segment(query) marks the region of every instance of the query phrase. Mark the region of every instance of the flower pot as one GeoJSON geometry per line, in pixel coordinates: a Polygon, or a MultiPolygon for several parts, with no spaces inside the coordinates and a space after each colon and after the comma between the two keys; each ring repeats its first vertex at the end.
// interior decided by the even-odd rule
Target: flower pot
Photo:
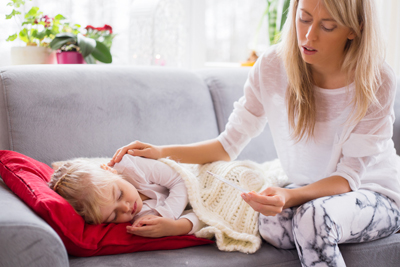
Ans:
{"type": "Polygon", "coordinates": [[[24,47],[11,47],[11,57],[12,65],[33,64],[57,64],[56,58],[55,51],[53,51],[49,48],[45,47],[31,46],[24,47]]]}
{"type": "Polygon", "coordinates": [[[86,63],[81,53],[80,53],[76,51],[60,51],[58,52],[57,53],[57,60],[58,64],[84,64],[86,63]]]}

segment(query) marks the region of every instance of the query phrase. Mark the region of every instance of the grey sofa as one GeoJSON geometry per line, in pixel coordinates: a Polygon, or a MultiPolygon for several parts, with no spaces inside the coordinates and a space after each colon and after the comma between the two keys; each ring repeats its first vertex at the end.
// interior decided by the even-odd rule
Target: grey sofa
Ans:
{"type": "MultiPolygon", "coordinates": [[[[6,67],[0,69],[0,149],[17,151],[47,164],[53,161],[77,157],[111,157],[116,149],[136,139],[155,144],[189,143],[216,137],[223,130],[233,106],[233,102],[241,96],[248,69],[211,69],[195,71],[156,67],[96,66],[50,65],[6,67]]],[[[220,252],[214,244],[175,250],[151,251],[126,254],[81,258],[69,256],[61,240],[52,228],[33,212],[0,181],[0,266],[161,266],[300,266],[296,250],[279,250],[265,242],[257,253],[249,255],[237,252],[220,252]]],[[[363,244],[345,244],[340,246],[348,266],[400,266],[400,233],[387,238],[363,244]]],[[[261,135],[253,140],[242,153],[239,159],[249,159],[260,162],[277,158],[268,128],[261,135]]],[[[394,129],[394,142],[400,152],[400,123],[396,121],[394,129]]],[[[396,114],[400,118],[400,95],[396,100],[396,114]]]]}

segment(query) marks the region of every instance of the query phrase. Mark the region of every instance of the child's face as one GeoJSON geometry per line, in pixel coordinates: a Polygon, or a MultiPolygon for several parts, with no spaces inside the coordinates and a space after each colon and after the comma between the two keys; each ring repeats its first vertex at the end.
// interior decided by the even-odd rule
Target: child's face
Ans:
{"type": "MultiPolygon", "coordinates": [[[[136,214],[142,209],[143,203],[139,194],[136,188],[130,183],[123,179],[120,179],[110,184],[103,189],[105,193],[110,195],[111,202],[106,205],[100,206],[100,211],[102,215],[102,223],[122,223],[131,221],[136,214]]],[[[116,171],[111,169],[110,171],[116,171]]]]}

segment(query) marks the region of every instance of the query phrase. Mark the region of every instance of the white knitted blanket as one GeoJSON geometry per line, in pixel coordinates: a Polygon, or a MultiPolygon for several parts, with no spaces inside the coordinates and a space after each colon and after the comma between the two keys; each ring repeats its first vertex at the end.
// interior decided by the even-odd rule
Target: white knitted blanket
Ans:
{"type": "Polygon", "coordinates": [[[209,171],[218,174],[248,190],[259,192],[270,186],[282,186],[286,184],[288,180],[281,167],[279,160],[268,162],[261,164],[249,161],[216,162],[202,165],[194,164],[183,164],[167,159],[159,159],[179,172],[185,182],[188,191],[189,201],[195,213],[201,221],[208,225],[195,233],[195,236],[210,239],[215,237],[218,248],[224,251],[238,251],[246,253],[255,253],[260,247],[262,241],[258,231],[258,212],[255,212],[240,196],[240,191],[220,181],[207,173],[209,171]]]}

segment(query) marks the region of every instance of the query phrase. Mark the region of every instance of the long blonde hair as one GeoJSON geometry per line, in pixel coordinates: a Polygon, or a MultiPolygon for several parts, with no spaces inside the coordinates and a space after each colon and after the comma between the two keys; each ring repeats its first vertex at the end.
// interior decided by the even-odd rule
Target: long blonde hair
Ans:
{"type": "MultiPolygon", "coordinates": [[[[345,49],[345,56],[341,68],[348,75],[347,79],[348,83],[354,79],[355,85],[355,95],[353,101],[353,115],[350,121],[357,122],[364,117],[371,103],[379,104],[375,94],[381,83],[380,70],[385,57],[384,45],[376,12],[374,0],[321,0],[332,17],[340,24],[350,28],[357,36],[352,40],[348,40],[345,49]]],[[[302,58],[298,45],[296,30],[296,11],[300,0],[292,0],[289,9],[288,18],[283,29],[281,41],[278,47],[278,54],[283,60],[288,79],[288,85],[286,97],[289,126],[293,129],[292,136],[294,140],[299,141],[304,138],[314,137],[314,131],[316,120],[316,107],[313,90],[313,79],[310,67],[302,58]]]]}
{"type": "Polygon", "coordinates": [[[77,159],[73,160],[67,161],[54,172],[49,183],[49,187],[68,201],[78,214],[82,216],[85,222],[92,224],[101,224],[102,217],[99,206],[108,204],[111,200],[109,196],[111,192],[105,194],[104,188],[119,179],[123,179],[121,175],[115,174],[102,169],[100,165],[81,159],[77,159]]]}

